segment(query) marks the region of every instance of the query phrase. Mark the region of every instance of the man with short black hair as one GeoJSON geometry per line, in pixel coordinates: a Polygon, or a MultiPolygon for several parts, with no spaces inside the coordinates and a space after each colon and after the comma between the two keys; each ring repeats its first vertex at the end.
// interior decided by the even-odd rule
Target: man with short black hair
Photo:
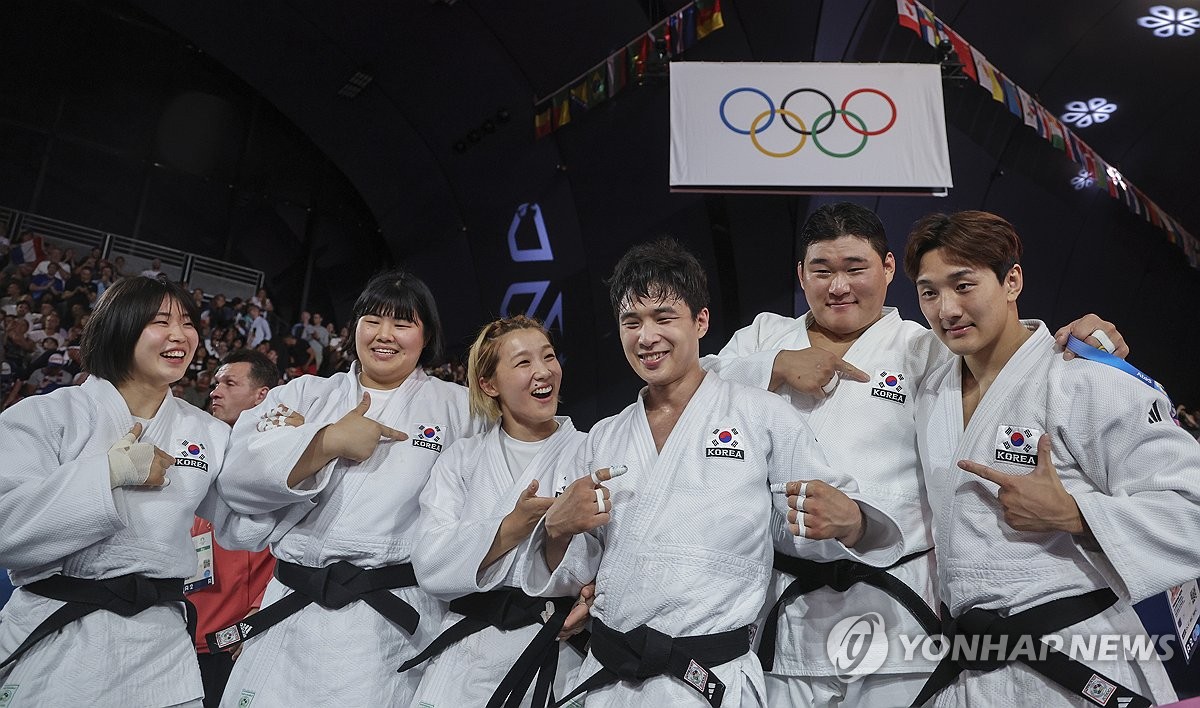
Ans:
{"type": "MultiPolygon", "coordinates": [[[[208,568],[200,567],[187,598],[196,606],[198,617],[195,641],[205,693],[205,707],[216,707],[219,703],[237,654],[226,651],[211,653],[205,639],[207,634],[232,624],[257,611],[274,568],[274,559],[268,548],[255,552],[226,550],[215,542],[211,523],[197,516],[191,531],[192,537],[202,539],[197,545],[201,567],[207,560],[208,568]]],[[[275,365],[260,353],[247,348],[231,353],[217,372],[210,398],[211,414],[232,427],[241,413],[261,403],[278,380],[275,365]]]]}
{"type": "Polygon", "coordinates": [[[585,583],[596,579],[591,650],[580,672],[588,706],[725,706],[731,708],[765,705],[761,669],[750,651],[751,627],[761,610],[770,576],[772,505],[787,519],[790,534],[785,541],[823,559],[852,558],[888,565],[899,557],[899,530],[894,521],[860,496],[852,477],[829,470],[805,423],[783,400],[765,391],[722,380],[699,367],[699,341],[708,330],[707,279],[698,261],[674,240],[664,239],[630,249],[618,264],[610,281],[611,300],[628,364],[646,384],[637,401],[621,413],[596,424],[583,446],[573,474],[579,478],[557,499],[532,537],[525,593],[548,596],[577,594],[585,583]],[[612,480],[606,468],[624,465],[628,473],[612,480]]]}
{"type": "MultiPolygon", "coordinates": [[[[820,206],[803,224],[798,240],[797,276],[810,310],[798,318],[763,312],[735,335],[717,357],[705,357],[703,365],[733,380],[778,392],[814,430],[823,453],[835,468],[848,470],[899,520],[904,536],[902,563],[890,568],[855,567],[854,574],[846,573],[847,564],[816,563],[778,546],[769,601],[758,636],[768,698],[772,705],[836,706],[841,705],[906,705],[915,697],[938,662],[905,650],[901,638],[939,633],[929,510],[923,500],[915,433],[915,395],[928,373],[951,356],[927,328],[903,318],[884,302],[897,267],[881,220],[869,209],[846,201],[820,206]],[[860,673],[846,671],[828,651],[828,640],[840,622],[872,613],[880,619],[888,650],[882,664],[859,664],[860,673]]],[[[1099,328],[1121,338],[1110,325],[1091,314],[1070,326],[1083,337],[1099,328]]]]}
{"type": "Polygon", "coordinates": [[[1176,699],[1158,656],[1131,657],[1121,652],[1080,655],[1082,644],[1118,635],[1150,643],[1131,604],[1200,576],[1200,446],[1171,419],[1171,403],[1159,386],[1128,364],[1075,339],[1067,344],[1080,358],[1066,362],[1044,322],[1019,319],[1017,301],[1023,289],[1022,244],[1011,224],[992,213],[972,211],[928,216],[914,226],[905,251],[905,271],[915,283],[923,315],[953,356],[929,375],[917,395],[917,435],[938,558],[944,632],[953,644],[982,646],[984,655],[945,658],[915,702],[944,706],[1106,705],[1139,708],[1176,699]],[[1043,634],[1058,637],[1062,651],[1041,649],[1043,634]],[[962,671],[962,660],[979,661],[985,670],[962,671]],[[1023,654],[1013,649],[1025,644],[1033,648],[1023,654]]]}

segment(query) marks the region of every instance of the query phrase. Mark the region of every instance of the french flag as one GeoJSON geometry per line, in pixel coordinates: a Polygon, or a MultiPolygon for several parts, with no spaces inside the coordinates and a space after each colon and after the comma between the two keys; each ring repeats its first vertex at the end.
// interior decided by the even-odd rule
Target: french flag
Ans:
{"type": "Polygon", "coordinates": [[[17,264],[25,264],[30,263],[35,264],[45,259],[45,250],[42,236],[34,234],[31,238],[12,245],[10,256],[12,263],[17,264]]]}

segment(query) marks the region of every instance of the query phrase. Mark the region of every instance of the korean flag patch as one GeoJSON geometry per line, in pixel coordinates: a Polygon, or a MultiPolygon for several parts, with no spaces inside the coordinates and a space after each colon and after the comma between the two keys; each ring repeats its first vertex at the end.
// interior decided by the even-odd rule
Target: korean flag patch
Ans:
{"type": "Polygon", "coordinates": [[[995,453],[995,461],[1034,467],[1038,464],[1037,447],[1037,442],[1043,431],[1028,427],[1012,425],[1000,425],[997,430],[995,453]]]}
{"type": "Polygon", "coordinates": [[[740,433],[736,427],[719,427],[712,430],[709,444],[705,449],[707,458],[717,457],[741,460],[745,460],[745,450],[740,439],[740,433]]]}
{"type": "Polygon", "coordinates": [[[206,458],[206,449],[204,443],[186,439],[176,439],[175,466],[190,467],[204,471],[208,471],[208,464],[206,458]]]}
{"type": "Polygon", "coordinates": [[[439,454],[443,447],[440,436],[442,429],[440,425],[432,425],[418,424],[414,426],[416,434],[411,437],[413,446],[430,450],[439,454]]]}
{"type": "Polygon", "coordinates": [[[884,370],[875,375],[870,396],[894,402],[903,405],[907,397],[904,373],[884,370]]]}

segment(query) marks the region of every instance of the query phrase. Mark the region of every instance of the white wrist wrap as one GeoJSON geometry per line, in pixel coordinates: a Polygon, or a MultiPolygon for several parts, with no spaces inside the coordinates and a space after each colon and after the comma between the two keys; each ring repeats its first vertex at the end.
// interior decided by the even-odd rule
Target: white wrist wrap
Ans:
{"type": "Polygon", "coordinates": [[[148,443],[134,442],[132,436],[127,434],[113,445],[108,452],[108,456],[110,468],[110,484],[112,488],[123,486],[135,486],[144,484],[150,476],[150,471],[154,458],[154,446],[148,443]]]}

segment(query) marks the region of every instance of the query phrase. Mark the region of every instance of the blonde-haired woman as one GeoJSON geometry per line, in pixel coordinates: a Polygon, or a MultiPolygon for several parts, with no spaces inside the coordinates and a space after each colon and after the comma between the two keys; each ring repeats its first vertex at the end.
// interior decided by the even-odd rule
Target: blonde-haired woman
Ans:
{"type": "Polygon", "coordinates": [[[452,602],[439,638],[402,671],[432,657],[412,706],[546,706],[552,685],[561,696],[568,680],[572,681],[583,656],[567,643],[558,644],[565,618],[586,618],[586,604],[570,614],[576,598],[531,598],[520,591],[520,574],[528,536],[567,482],[563,472],[568,469],[585,435],[575,429],[569,418],[556,415],[562,372],[553,346],[540,323],[523,315],[497,320],[481,329],[467,360],[471,414],[494,424],[486,433],[454,443],[436,464],[421,498],[420,541],[411,558],[424,591],[452,602]]]}

